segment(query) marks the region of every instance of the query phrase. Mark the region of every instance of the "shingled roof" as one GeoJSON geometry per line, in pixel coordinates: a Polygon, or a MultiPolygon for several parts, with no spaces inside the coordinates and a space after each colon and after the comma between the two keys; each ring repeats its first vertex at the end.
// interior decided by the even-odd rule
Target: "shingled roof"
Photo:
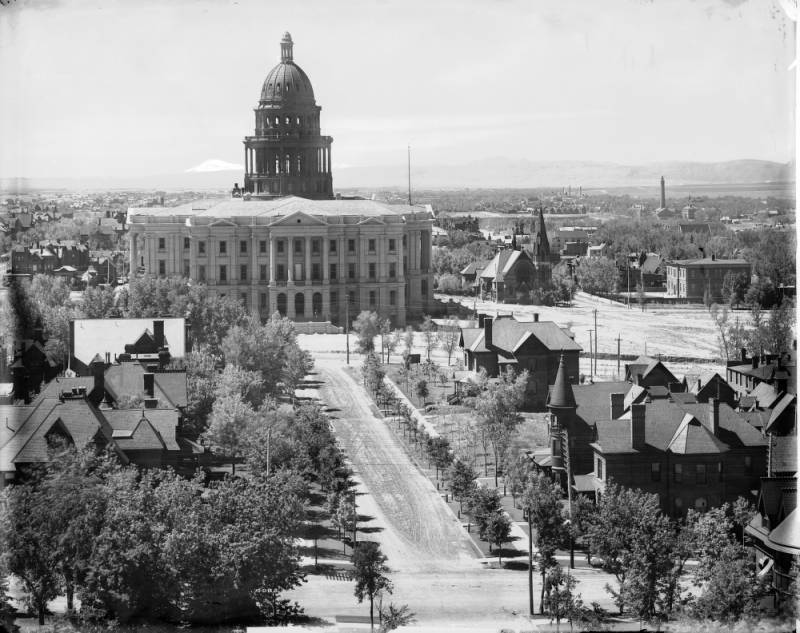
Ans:
{"type": "Polygon", "coordinates": [[[34,407],[4,407],[5,412],[15,416],[15,431],[6,437],[0,449],[0,471],[8,472],[16,470],[16,463],[42,463],[48,461],[48,436],[53,430],[66,434],[76,447],[82,448],[94,441],[113,444],[111,427],[101,414],[82,398],[63,401],[57,398],[48,398],[37,401],[34,407]]]}
{"type": "MultiPolygon", "coordinates": [[[[703,454],[724,452],[734,447],[753,446],[764,446],[767,440],[741,415],[725,403],[719,403],[718,429],[716,436],[705,422],[711,414],[712,403],[688,404],[657,400],[645,405],[645,445],[649,450],[668,451],[681,454],[703,454]]],[[[606,416],[596,421],[597,440],[593,445],[605,453],[628,453],[639,452],[632,448],[630,429],[631,411],[627,412],[617,420],[608,420],[606,416]]]]}

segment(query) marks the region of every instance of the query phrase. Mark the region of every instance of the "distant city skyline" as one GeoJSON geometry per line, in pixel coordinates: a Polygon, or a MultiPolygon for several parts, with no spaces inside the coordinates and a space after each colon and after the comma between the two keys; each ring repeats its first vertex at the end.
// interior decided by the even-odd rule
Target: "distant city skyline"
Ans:
{"type": "Polygon", "coordinates": [[[457,164],[492,156],[535,161],[587,160],[632,164],[673,160],[712,161],[755,159],[788,162],[795,157],[796,27],[779,0],[700,0],[657,3],[646,0],[574,1],[435,2],[365,1],[287,3],[180,1],[162,5],[150,0],[134,4],[81,0],[65,4],[30,1],[0,8],[0,83],[5,97],[0,103],[0,177],[132,177],[181,172],[209,160],[243,164],[242,138],[253,131],[253,112],[266,74],[279,60],[279,42],[284,30],[293,34],[295,60],[309,75],[321,113],[322,133],[333,136],[334,188],[337,168],[401,164],[408,144],[413,145],[415,165],[457,164]]]}

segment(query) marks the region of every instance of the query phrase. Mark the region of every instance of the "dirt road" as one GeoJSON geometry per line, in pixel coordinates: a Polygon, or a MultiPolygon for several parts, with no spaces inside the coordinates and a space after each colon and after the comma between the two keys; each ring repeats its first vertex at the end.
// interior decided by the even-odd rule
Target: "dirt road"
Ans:
{"type": "Polygon", "coordinates": [[[340,445],[348,456],[363,492],[357,499],[359,514],[375,517],[363,526],[372,532],[365,537],[381,543],[382,550],[389,556],[391,567],[398,571],[414,572],[477,569],[480,565],[475,547],[463,531],[458,520],[443,501],[433,485],[413,464],[384,422],[373,415],[374,407],[363,389],[342,366],[341,359],[332,360],[317,358],[315,364],[323,385],[319,390],[319,397],[332,411],[334,429],[340,445]]]}

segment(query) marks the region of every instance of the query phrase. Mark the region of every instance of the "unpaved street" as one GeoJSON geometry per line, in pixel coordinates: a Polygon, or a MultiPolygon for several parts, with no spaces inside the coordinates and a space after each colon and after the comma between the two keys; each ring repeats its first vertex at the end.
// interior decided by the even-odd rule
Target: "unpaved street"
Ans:
{"type": "MultiPolygon", "coordinates": [[[[359,537],[378,541],[387,557],[395,592],[384,600],[409,605],[421,624],[478,626],[478,630],[494,631],[503,625],[526,630],[532,626],[525,618],[528,607],[527,571],[486,569],[475,547],[432,485],[413,464],[384,422],[375,416],[373,406],[360,384],[352,378],[339,354],[316,354],[315,358],[315,370],[321,383],[320,389],[307,389],[298,395],[318,398],[329,408],[337,438],[350,459],[359,484],[357,501],[359,514],[372,519],[361,523],[359,537]]],[[[353,582],[310,576],[307,583],[286,595],[303,604],[308,615],[333,619],[335,615],[367,615],[366,605],[359,605],[353,595],[353,582]]],[[[577,569],[574,573],[585,602],[599,601],[604,607],[612,608],[603,586],[611,577],[595,569],[577,569]]],[[[540,585],[537,573],[535,583],[535,603],[538,611],[540,585]]]]}
{"type": "Polygon", "coordinates": [[[316,368],[323,383],[318,396],[332,411],[334,428],[341,447],[349,457],[357,479],[369,493],[358,497],[359,513],[376,517],[367,524],[367,528],[383,528],[368,537],[380,542],[383,550],[390,558],[393,569],[412,572],[472,569],[480,566],[476,558],[479,553],[460,527],[460,523],[443,501],[430,481],[415,467],[384,422],[373,415],[373,407],[362,387],[355,382],[342,366],[341,360],[316,359],[316,368]]]}

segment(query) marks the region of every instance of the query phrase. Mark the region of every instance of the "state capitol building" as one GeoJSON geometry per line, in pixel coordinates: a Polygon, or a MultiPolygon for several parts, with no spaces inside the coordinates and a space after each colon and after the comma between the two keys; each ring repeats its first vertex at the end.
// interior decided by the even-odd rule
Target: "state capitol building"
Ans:
{"type": "Polygon", "coordinates": [[[182,276],[207,285],[212,294],[238,296],[252,312],[265,319],[276,311],[297,321],[328,321],[344,325],[348,300],[351,321],[361,310],[375,311],[398,326],[429,311],[432,303],[431,237],[433,217],[424,207],[386,204],[364,199],[334,199],[331,168],[331,137],[320,135],[320,110],[306,73],[294,62],[292,38],[287,32],[281,41],[281,61],[267,74],[255,112],[255,134],[244,138],[245,170],[242,190],[235,186],[231,198],[169,207],[129,208],[131,271],[142,270],[149,275],[182,276]]]}

